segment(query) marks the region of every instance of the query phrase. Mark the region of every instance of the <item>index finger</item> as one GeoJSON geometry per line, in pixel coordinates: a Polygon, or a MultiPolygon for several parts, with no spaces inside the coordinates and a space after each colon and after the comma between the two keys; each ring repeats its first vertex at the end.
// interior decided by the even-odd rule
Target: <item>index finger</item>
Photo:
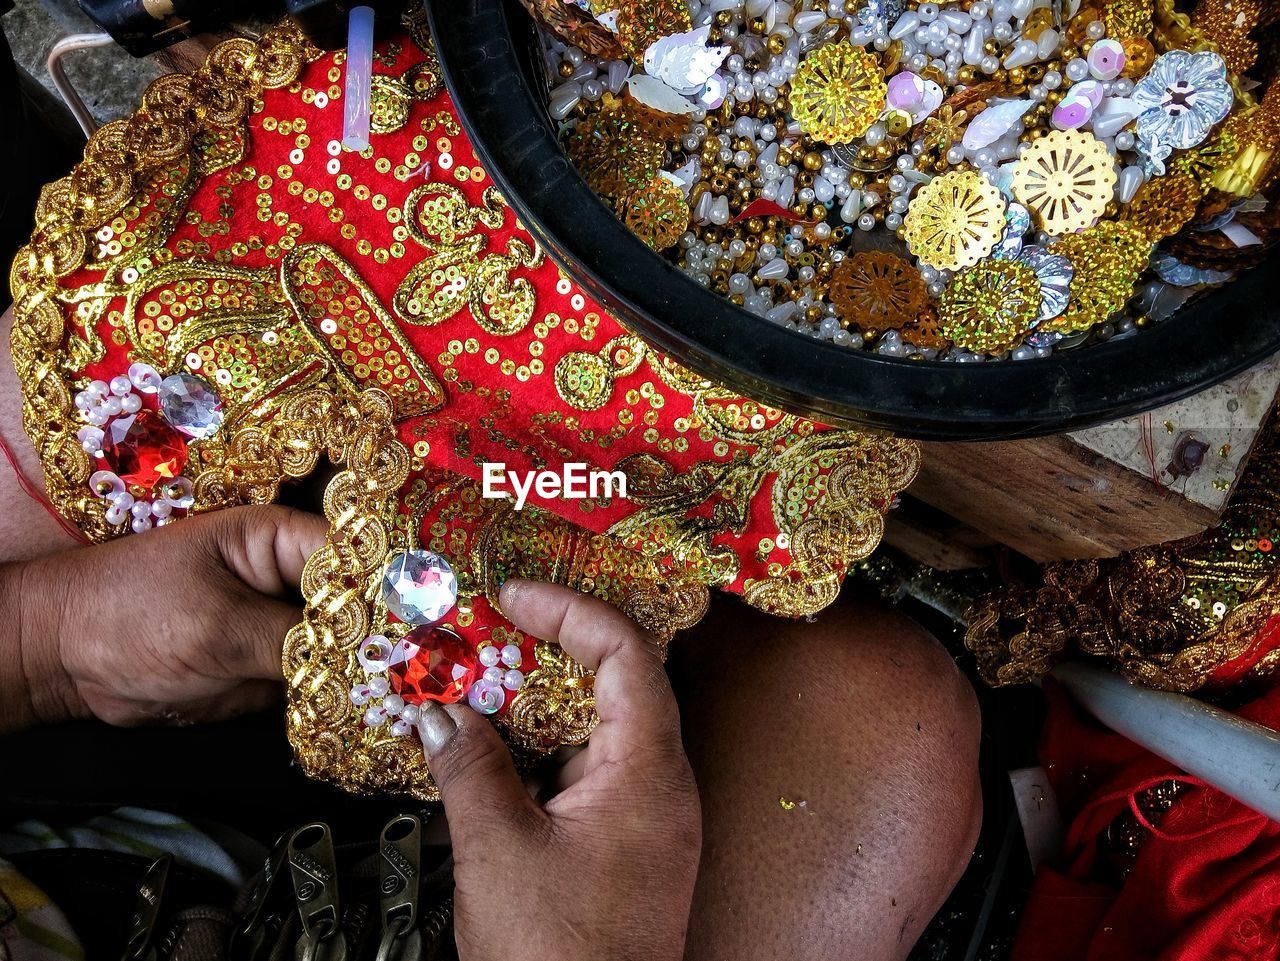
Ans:
{"type": "Polygon", "coordinates": [[[656,647],[630,619],[606,602],[559,585],[514,579],[503,585],[500,594],[503,611],[519,628],[539,638],[557,643],[586,668],[595,672],[594,695],[600,723],[591,740],[613,757],[640,749],[681,749],[678,707],[656,647]]]}

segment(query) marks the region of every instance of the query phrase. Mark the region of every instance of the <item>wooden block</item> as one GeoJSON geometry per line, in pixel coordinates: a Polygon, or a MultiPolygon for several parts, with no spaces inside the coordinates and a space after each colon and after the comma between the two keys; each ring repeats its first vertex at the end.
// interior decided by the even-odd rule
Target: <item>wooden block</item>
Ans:
{"type": "Polygon", "coordinates": [[[909,497],[903,497],[901,505],[887,516],[883,542],[912,560],[937,570],[950,571],[966,570],[990,566],[991,550],[997,546],[994,540],[964,524],[909,497]]]}
{"type": "Polygon", "coordinates": [[[1038,562],[1064,559],[1111,556],[1126,549],[1191,535],[1214,523],[1216,514],[1156,485],[1149,480],[1060,436],[1027,441],[953,444],[933,443],[924,444],[921,476],[911,488],[912,495],[1038,562]]]}
{"type": "Polygon", "coordinates": [[[1220,386],[1150,414],[1067,435],[1023,441],[957,444],[927,443],[923,446],[923,469],[910,494],[1038,562],[1113,556],[1123,551],[1190,536],[1215,525],[1280,390],[1280,364],[1274,359],[1220,386]],[[1181,476],[1172,468],[1178,444],[1190,435],[1209,447],[1199,470],[1181,476]]]}

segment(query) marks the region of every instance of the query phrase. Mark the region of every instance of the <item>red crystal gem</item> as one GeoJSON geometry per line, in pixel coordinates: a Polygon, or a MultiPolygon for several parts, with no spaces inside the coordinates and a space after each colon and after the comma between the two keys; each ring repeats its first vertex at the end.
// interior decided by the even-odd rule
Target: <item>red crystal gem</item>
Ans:
{"type": "Polygon", "coordinates": [[[423,626],[415,629],[394,647],[389,668],[390,690],[404,698],[407,703],[419,704],[427,700],[453,704],[465,697],[470,686],[483,672],[474,648],[452,632],[438,627],[423,626]]]}
{"type": "Polygon", "coordinates": [[[115,417],[107,427],[103,451],[104,457],[114,472],[128,484],[151,488],[159,481],[173,479],[180,474],[188,459],[188,450],[185,438],[157,414],[149,410],[142,410],[135,414],[115,417]]]}

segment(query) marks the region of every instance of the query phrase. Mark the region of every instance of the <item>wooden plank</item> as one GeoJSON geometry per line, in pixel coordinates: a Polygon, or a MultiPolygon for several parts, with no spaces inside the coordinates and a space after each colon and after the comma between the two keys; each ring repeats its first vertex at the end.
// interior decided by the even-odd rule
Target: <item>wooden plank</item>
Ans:
{"type": "Polygon", "coordinates": [[[1152,413],[1057,437],[1011,442],[964,444],[925,443],[922,474],[910,494],[1036,561],[1108,557],[1127,550],[1195,535],[1216,523],[1275,402],[1280,385],[1280,358],[1274,358],[1223,384],[1152,413]],[[1185,473],[1175,466],[1179,449],[1190,438],[1206,446],[1198,469],[1185,473]]]}
{"type": "Polygon", "coordinates": [[[1027,441],[953,444],[924,443],[922,472],[910,494],[1038,562],[1068,559],[1112,556],[1128,549],[1196,534],[1216,522],[1218,514],[1156,484],[1149,479],[1060,436],[1027,441]]]}
{"type": "Polygon", "coordinates": [[[992,539],[948,517],[947,523],[939,524],[898,508],[887,516],[883,543],[914,561],[937,570],[948,571],[968,570],[989,566],[991,562],[990,550],[996,546],[992,539]]]}

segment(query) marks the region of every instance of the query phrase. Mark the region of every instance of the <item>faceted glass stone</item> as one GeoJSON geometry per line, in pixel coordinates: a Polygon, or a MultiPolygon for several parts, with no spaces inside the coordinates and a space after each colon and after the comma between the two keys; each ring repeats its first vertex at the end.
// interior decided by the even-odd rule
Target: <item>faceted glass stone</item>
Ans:
{"type": "Polygon", "coordinates": [[[162,480],[171,480],[180,474],[188,459],[187,443],[179,433],[157,414],[149,410],[142,410],[135,414],[115,417],[107,426],[103,446],[103,456],[115,474],[127,483],[149,489],[162,480]]]}
{"type": "Polygon", "coordinates": [[[415,629],[395,646],[388,671],[391,691],[404,698],[406,704],[420,704],[426,701],[453,703],[460,701],[483,671],[473,647],[452,632],[442,628],[423,626],[415,629]]]}
{"type": "Polygon", "coordinates": [[[213,436],[220,429],[224,417],[222,401],[212,387],[204,381],[189,374],[181,373],[164,378],[157,390],[161,410],[166,420],[179,431],[195,439],[203,440],[213,436]]]}
{"type": "Polygon", "coordinates": [[[382,597],[389,611],[402,621],[417,625],[430,625],[442,620],[455,605],[458,591],[456,577],[448,561],[438,553],[422,550],[403,551],[393,557],[384,574],[381,585],[382,597]]]}

